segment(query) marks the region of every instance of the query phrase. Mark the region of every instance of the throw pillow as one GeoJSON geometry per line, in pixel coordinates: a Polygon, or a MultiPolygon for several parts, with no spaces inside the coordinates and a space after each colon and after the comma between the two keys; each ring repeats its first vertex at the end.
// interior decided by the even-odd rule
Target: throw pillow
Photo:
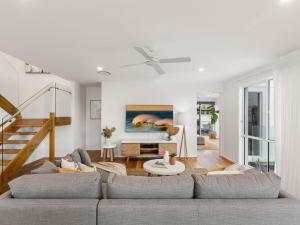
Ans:
{"type": "Polygon", "coordinates": [[[69,155],[71,156],[73,161],[76,162],[81,163],[82,161],[81,162],[81,157],[79,152],[77,149],[73,151],[74,152],[69,155]]]}
{"type": "Polygon", "coordinates": [[[58,173],[58,167],[57,169],[56,165],[49,161],[45,161],[42,166],[41,166],[38,168],[31,171],[32,174],[43,174],[54,173],[58,173]]]}
{"type": "Polygon", "coordinates": [[[79,152],[81,159],[81,163],[82,163],[90,167],[92,166],[92,163],[89,155],[87,151],[86,150],[78,149],[76,150],[79,152]]]}
{"type": "Polygon", "coordinates": [[[69,162],[71,161],[66,160],[63,158],[62,157],[61,164],[61,168],[71,169],[72,170],[76,171],[80,168],[78,168],[78,164],[74,162],[69,162]]]}
{"type": "Polygon", "coordinates": [[[244,172],[248,170],[254,168],[248,165],[243,165],[238,163],[234,163],[236,164],[233,164],[225,168],[224,171],[239,171],[244,172]]]}
{"type": "Polygon", "coordinates": [[[80,163],[80,171],[83,172],[97,172],[96,168],[94,167],[90,167],[82,163],[80,163]]]}

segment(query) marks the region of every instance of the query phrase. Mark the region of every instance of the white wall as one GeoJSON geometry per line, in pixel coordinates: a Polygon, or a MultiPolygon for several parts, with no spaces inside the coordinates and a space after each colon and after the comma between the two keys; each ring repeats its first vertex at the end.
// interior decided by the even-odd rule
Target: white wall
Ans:
{"type": "MultiPolygon", "coordinates": [[[[117,130],[113,135],[113,141],[119,145],[120,139],[131,138],[161,138],[165,135],[161,133],[125,133],[125,105],[137,104],[146,105],[174,105],[174,116],[176,122],[176,113],[181,112],[187,112],[189,122],[187,128],[187,136],[189,156],[193,157],[197,156],[197,139],[196,141],[197,133],[196,118],[197,90],[206,89],[217,89],[221,87],[216,84],[214,86],[206,85],[194,85],[180,84],[168,82],[162,82],[158,79],[151,82],[102,82],[102,119],[101,126],[103,127],[107,126],[110,127],[115,126],[117,130]]],[[[179,142],[179,134],[178,136],[178,144],[179,142]]]]}
{"type": "MultiPolygon", "coordinates": [[[[1,81],[0,88],[0,93],[17,106],[32,96],[38,91],[52,82],[57,82],[63,86],[59,86],[68,89],[72,92],[72,95],[57,91],[57,104],[56,108],[57,116],[72,116],[72,125],[59,127],[56,128],[56,156],[62,156],[71,152],[74,148],[79,147],[84,148],[85,144],[84,137],[81,133],[84,129],[80,129],[81,127],[85,127],[85,104],[85,99],[83,99],[84,93],[81,86],[77,83],[66,80],[54,75],[30,75],[25,73],[25,62],[16,58],[0,52],[0,77],[1,81]]],[[[52,90],[41,97],[22,112],[23,118],[49,118],[49,112],[54,111],[53,94],[54,91],[52,90]]],[[[39,146],[31,156],[28,162],[44,157],[48,156],[48,136],[39,146]]]]}
{"type": "MultiPolygon", "coordinates": [[[[18,90],[18,72],[13,65],[12,66],[10,62],[7,58],[6,55],[0,52],[0,75],[1,79],[0,86],[0,94],[4,96],[11,102],[14,104],[18,104],[19,103],[18,96],[18,91],[11,91],[14,90],[18,90]]],[[[0,108],[0,119],[6,115],[7,113],[0,108]]]]}
{"type": "Polygon", "coordinates": [[[101,100],[101,87],[99,83],[99,86],[87,86],[86,89],[86,107],[85,105],[86,111],[86,123],[85,148],[89,150],[99,150],[101,145],[100,141],[101,139],[100,132],[101,134],[101,120],[97,120],[93,119],[90,118],[90,101],[93,100],[101,100]]]}

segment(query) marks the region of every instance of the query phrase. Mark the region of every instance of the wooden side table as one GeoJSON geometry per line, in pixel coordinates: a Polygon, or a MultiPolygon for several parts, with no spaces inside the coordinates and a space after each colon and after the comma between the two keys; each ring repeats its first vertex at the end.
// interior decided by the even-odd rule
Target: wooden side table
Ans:
{"type": "Polygon", "coordinates": [[[105,161],[108,158],[110,158],[110,161],[113,161],[114,159],[114,150],[116,147],[116,145],[114,144],[110,145],[105,145],[102,147],[101,156],[105,161]]]}

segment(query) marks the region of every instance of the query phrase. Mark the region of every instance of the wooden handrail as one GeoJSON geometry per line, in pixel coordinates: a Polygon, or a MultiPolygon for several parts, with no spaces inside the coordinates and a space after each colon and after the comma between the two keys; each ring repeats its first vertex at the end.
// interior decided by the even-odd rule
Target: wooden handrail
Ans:
{"type": "Polygon", "coordinates": [[[18,113],[18,108],[14,106],[11,102],[2,95],[0,93],[0,108],[1,108],[9,114],[11,115],[15,115],[17,112],[16,119],[20,119],[21,117],[21,112],[18,113]]]}

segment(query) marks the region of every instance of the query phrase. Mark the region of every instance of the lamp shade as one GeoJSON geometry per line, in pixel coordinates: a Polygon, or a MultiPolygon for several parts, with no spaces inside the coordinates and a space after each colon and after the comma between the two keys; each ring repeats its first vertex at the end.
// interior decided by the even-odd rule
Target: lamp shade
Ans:
{"type": "Polygon", "coordinates": [[[186,112],[178,112],[177,117],[177,125],[183,125],[183,126],[188,124],[188,113],[186,112]]]}

